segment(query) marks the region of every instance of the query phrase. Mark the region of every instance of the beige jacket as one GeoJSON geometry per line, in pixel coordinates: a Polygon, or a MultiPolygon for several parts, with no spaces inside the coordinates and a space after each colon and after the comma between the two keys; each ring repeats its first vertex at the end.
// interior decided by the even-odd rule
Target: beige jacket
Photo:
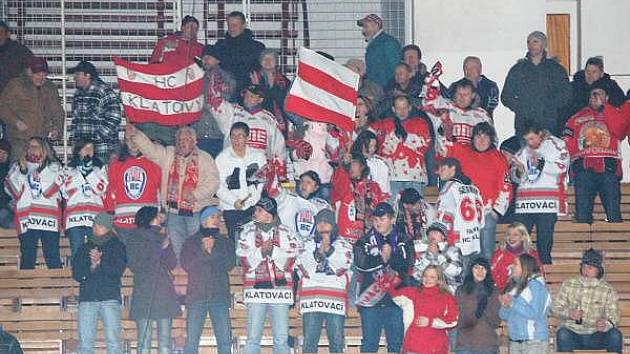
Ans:
{"type": "MultiPolygon", "coordinates": [[[[199,180],[195,194],[196,199],[193,212],[198,212],[205,207],[212,204],[217,204],[213,198],[219,186],[219,173],[214,160],[209,154],[201,150],[198,150],[199,176],[199,180]]],[[[159,144],[153,142],[141,132],[139,131],[133,140],[138,146],[143,155],[161,167],[161,187],[160,198],[163,204],[165,204],[168,187],[168,178],[170,167],[174,160],[175,152],[175,146],[169,146],[165,147],[159,144]]],[[[179,190],[184,180],[185,164],[181,164],[180,172],[180,183],[179,190]]]]}

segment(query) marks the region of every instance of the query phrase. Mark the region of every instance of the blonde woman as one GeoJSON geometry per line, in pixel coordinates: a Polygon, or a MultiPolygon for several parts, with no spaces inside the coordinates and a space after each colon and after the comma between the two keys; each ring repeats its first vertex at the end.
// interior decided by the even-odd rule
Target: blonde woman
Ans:
{"type": "Polygon", "coordinates": [[[403,308],[403,315],[406,329],[402,349],[402,353],[447,353],[449,349],[447,330],[457,325],[458,307],[455,298],[448,290],[442,270],[438,266],[430,265],[423,270],[421,287],[407,287],[395,290],[390,290],[390,294],[396,304],[403,308]]]}
{"type": "Polygon", "coordinates": [[[512,265],[515,258],[522,254],[528,254],[534,257],[538,266],[541,267],[541,274],[543,274],[541,262],[525,225],[519,222],[515,222],[507,226],[505,239],[494,253],[491,261],[492,275],[498,290],[503,291],[509,280],[512,269],[512,265]]]}

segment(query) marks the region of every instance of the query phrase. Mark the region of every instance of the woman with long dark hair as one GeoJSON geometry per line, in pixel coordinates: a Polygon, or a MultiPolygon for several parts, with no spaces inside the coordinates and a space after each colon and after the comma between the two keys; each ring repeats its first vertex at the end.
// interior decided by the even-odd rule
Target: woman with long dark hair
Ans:
{"type": "Polygon", "coordinates": [[[92,236],[92,226],[94,217],[105,209],[103,199],[108,183],[107,174],[102,162],[94,155],[94,145],[92,141],[82,139],[75,142],[71,160],[64,171],[64,182],[61,188],[62,197],[66,200],[65,217],[65,233],[70,242],[73,258],[82,243],[92,236]]]}
{"type": "Polygon", "coordinates": [[[528,254],[522,254],[514,259],[510,282],[507,286],[504,294],[500,295],[501,308],[499,312],[500,318],[508,323],[509,353],[541,353],[545,354],[549,352],[548,332],[549,334],[548,316],[551,300],[550,294],[540,273],[539,267],[535,258],[528,254]]]}
{"type": "Polygon", "coordinates": [[[455,352],[460,354],[469,353],[473,354],[490,353],[499,353],[499,340],[496,330],[501,323],[498,312],[500,307],[499,296],[499,291],[494,283],[489,262],[483,256],[472,259],[463,284],[456,292],[456,297],[459,308],[459,312],[455,352]]]}
{"type": "Polygon", "coordinates": [[[61,268],[59,245],[61,215],[60,208],[61,195],[60,188],[63,181],[62,168],[48,142],[42,138],[35,137],[28,139],[26,152],[13,165],[5,181],[5,189],[15,202],[16,227],[20,242],[21,257],[20,264],[20,269],[35,269],[38,242],[41,239],[44,256],[48,268],[61,268]]]}

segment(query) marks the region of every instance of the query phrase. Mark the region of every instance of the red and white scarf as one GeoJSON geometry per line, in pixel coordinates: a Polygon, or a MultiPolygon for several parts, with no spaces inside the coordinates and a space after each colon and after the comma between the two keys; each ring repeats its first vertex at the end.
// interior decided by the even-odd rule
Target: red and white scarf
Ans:
{"type": "Polygon", "coordinates": [[[192,211],[195,203],[194,195],[199,179],[198,151],[194,150],[191,154],[189,159],[186,163],[184,174],[184,179],[180,189],[180,164],[184,163],[184,158],[176,153],[170,168],[168,177],[167,196],[167,201],[169,205],[177,205],[177,208],[182,211],[192,211]]]}

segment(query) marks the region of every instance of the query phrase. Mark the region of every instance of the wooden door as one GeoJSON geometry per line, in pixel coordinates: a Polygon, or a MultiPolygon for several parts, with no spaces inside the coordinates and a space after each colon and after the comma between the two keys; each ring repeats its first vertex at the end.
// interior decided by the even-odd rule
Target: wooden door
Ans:
{"type": "Polygon", "coordinates": [[[548,41],[548,52],[551,57],[556,57],[561,65],[566,69],[569,74],[571,73],[570,60],[570,14],[548,14],[546,17],[546,26],[548,41]]]}

